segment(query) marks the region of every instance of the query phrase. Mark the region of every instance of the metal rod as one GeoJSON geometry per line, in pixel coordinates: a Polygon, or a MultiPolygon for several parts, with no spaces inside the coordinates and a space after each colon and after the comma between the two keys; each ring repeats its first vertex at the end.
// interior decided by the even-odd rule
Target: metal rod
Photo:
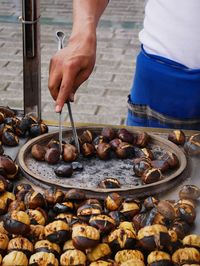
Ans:
{"type": "Polygon", "coordinates": [[[40,16],[40,0],[22,0],[22,18],[21,16],[23,35],[23,81],[24,103],[24,114],[30,113],[34,113],[40,120],[41,116],[41,63],[40,40],[40,24],[39,20],[40,16]]]}

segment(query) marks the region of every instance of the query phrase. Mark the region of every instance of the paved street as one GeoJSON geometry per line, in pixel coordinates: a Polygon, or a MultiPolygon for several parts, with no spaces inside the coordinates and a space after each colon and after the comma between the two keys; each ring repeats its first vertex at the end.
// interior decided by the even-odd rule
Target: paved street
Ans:
{"type": "MultiPolygon", "coordinates": [[[[104,14],[98,27],[98,45],[96,66],[92,75],[79,89],[77,93],[75,102],[72,106],[75,122],[84,122],[120,125],[125,123],[127,108],[127,98],[132,82],[132,78],[134,71],[135,59],[139,48],[138,33],[142,26],[143,13],[144,9],[144,0],[111,0],[104,14]]],[[[18,19],[21,14],[21,0],[0,0],[0,101],[0,105],[7,105],[18,110],[23,108],[23,79],[22,56],[22,27],[18,19]]],[[[47,119],[57,119],[57,115],[54,112],[54,103],[50,95],[47,87],[48,77],[48,69],[50,57],[56,52],[57,48],[55,33],[58,30],[63,30],[68,38],[72,25],[72,0],[41,0],[41,45],[42,81],[42,118],[47,119]]]]}

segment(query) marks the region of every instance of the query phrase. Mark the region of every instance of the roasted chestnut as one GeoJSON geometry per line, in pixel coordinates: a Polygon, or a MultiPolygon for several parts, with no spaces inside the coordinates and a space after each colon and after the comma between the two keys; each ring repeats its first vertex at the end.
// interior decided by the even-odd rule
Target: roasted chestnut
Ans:
{"type": "Polygon", "coordinates": [[[20,211],[25,211],[26,207],[23,201],[17,200],[15,200],[10,203],[8,208],[8,212],[11,212],[15,210],[20,211]]]}
{"type": "Polygon", "coordinates": [[[31,265],[28,262],[27,256],[22,252],[20,251],[13,251],[11,252],[4,257],[2,261],[2,265],[21,265],[26,266],[31,265]]]}
{"type": "Polygon", "coordinates": [[[133,158],[135,153],[135,149],[134,149],[133,145],[130,145],[132,144],[125,142],[123,142],[119,144],[115,150],[115,152],[118,158],[124,159],[129,158],[133,158]]]}
{"type": "Polygon", "coordinates": [[[31,153],[33,157],[33,158],[39,161],[43,161],[45,158],[45,156],[47,149],[46,147],[39,144],[34,144],[31,149],[31,153]]]}
{"type": "Polygon", "coordinates": [[[69,226],[66,222],[59,220],[57,220],[45,226],[45,233],[46,239],[50,241],[51,242],[59,244],[64,242],[69,235],[69,226]]]}
{"type": "Polygon", "coordinates": [[[29,129],[29,133],[30,137],[34,138],[35,137],[39,136],[48,132],[48,126],[42,122],[39,122],[41,123],[32,124],[29,129]]]}
{"type": "Polygon", "coordinates": [[[102,213],[102,208],[100,204],[92,204],[92,203],[90,204],[86,203],[82,205],[77,209],[77,214],[78,218],[82,219],[80,220],[88,221],[92,215],[98,215],[102,213]]]}
{"type": "Polygon", "coordinates": [[[132,144],[134,142],[134,138],[133,134],[126,129],[124,128],[120,129],[119,129],[117,133],[118,138],[119,138],[124,142],[126,142],[132,144]]]}
{"type": "Polygon", "coordinates": [[[183,246],[188,247],[193,247],[199,250],[200,252],[200,235],[192,234],[185,236],[182,241],[183,245],[183,246]]]}
{"type": "Polygon", "coordinates": [[[71,164],[62,164],[60,165],[54,169],[55,174],[59,177],[67,178],[71,177],[73,173],[73,169],[71,164]]]}
{"type": "Polygon", "coordinates": [[[172,260],[175,265],[180,265],[187,264],[188,262],[189,266],[191,264],[195,264],[200,262],[200,254],[198,250],[194,248],[191,248],[187,247],[185,248],[181,248],[175,251],[172,256],[172,260]]]}
{"type": "Polygon", "coordinates": [[[17,146],[19,143],[19,139],[17,135],[16,135],[12,132],[5,130],[2,135],[2,142],[4,145],[11,146],[17,146]]]}
{"type": "Polygon", "coordinates": [[[46,206],[46,202],[44,197],[43,194],[40,193],[35,191],[30,191],[26,193],[24,200],[24,202],[27,208],[32,209],[37,209],[35,208],[40,207],[42,208],[46,206]]]}
{"type": "Polygon", "coordinates": [[[158,224],[156,224],[154,225],[146,226],[138,231],[138,239],[143,248],[152,251],[156,249],[162,249],[168,245],[171,238],[170,237],[168,233],[168,230],[166,226],[158,224]]]}
{"type": "Polygon", "coordinates": [[[62,202],[63,198],[64,198],[64,194],[62,190],[60,190],[55,187],[50,187],[49,189],[45,190],[44,195],[47,202],[49,206],[52,206],[56,204],[57,203],[62,202]]]}
{"type": "Polygon", "coordinates": [[[5,155],[0,155],[0,168],[5,170],[7,180],[8,179],[12,179],[17,175],[18,171],[18,165],[15,164],[15,163],[9,156],[5,155]]]}
{"type": "Polygon", "coordinates": [[[141,206],[141,204],[139,200],[132,199],[128,198],[126,198],[122,203],[120,208],[120,212],[123,213],[124,216],[128,219],[130,219],[135,215],[140,212],[141,206]]]}
{"type": "Polygon", "coordinates": [[[61,251],[59,245],[55,243],[51,243],[50,241],[46,240],[40,240],[35,243],[34,248],[35,253],[39,252],[43,252],[52,253],[56,256],[57,259],[59,256],[61,251]]]}
{"type": "Polygon", "coordinates": [[[93,135],[91,131],[90,130],[87,130],[83,131],[84,132],[80,135],[79,139],[82,146],[84,143],[92,143],[93,139],[93,135]]]}
{"type": "Polygon", "coordinates": [[[110,144],[112,149],[115,151],[119,145],[121,142],[122,144],[122,140],[118,138],[116,138],[112,140],[108,143],[110,144]]]}
{"type": "Polygon", "coordinates": [[[43,240],[45,237],[45,227],[41,225],[30,225],[30,230],[28,236],[27,236],[32,243],[34,243],[40,240],[43,240]]]}
{"type": "Polygon", "coordinates": [[[29,260],[29,266],[33,266],[48,265],[58,266],[59,265],[58,261],[53,253],[41,252],[43,251],[39,252],[38,252],[32,255],[29,260]]]}
{"type": "Polygon", "coordinates": [[[171,256],[167,253],[163,251],[152,251],[148,256],[147,258],[148,266],[160,266],[158,265],[167,266],[171,266],[173,265],[171,260],[171,256]]]}
{"type": "Polygon", "coordinates": [[[171,132],[168,135],[168,140],[169,140],[178,145],[183,145],[185,143],[186,137],[183,131],[181,130],[175,130],[171,132]]]}
{"type": "Polygon", "coordinates": [[[5,228],[10,234],[21,235],[27,234],[30,230],[30,219],[28,215],[28,214],[23,211],[14,211],[11,213],[6,214],[5,218],[4,219],[4,226],[5,228]]]}
{"type": "Polygon", "coordinates": [[[99,231],[95,228],[91,226],[89,226],[85,224],[74,224],[72,228],[72,239],[74,247],[81,250],[85,250],[91,248],[92,248],[98,244],[100,239],[100,235],[99,231]]]}
{"type": "Polygon", "coordinates": [[[64,144],[63,147],[63,157],[62,157],[64,161],[69,162],[75,161],[76,160],[78,156],[78,152],[76,147],[74,145],[70,144],[64,144]]]}
{"type": "Polygon", "coordinates": [[[197,134],[192,135],[186,143],[185,141],[184,149],[188,155],[195,156],[195,155],[199,155],[200,153],[200,135],[199,133],[195,133],[197,134]]]}
{"type": "Polygon", "coordinates": [[[189,224],[195,223],[194,222],[196,217],[196,213],[195,209],[191,206],[187,204],[178,204],[176,207],[176,211],[177,217],[186,222],[189,224]]]}
{"type": "Polygon", "coordinates": [[[99,144],[96,149],[97,155],[101,160],[106,160],[110,159],[111,153],[111,148],[110,144],[106,143],[99,143],[99,144]]]}
{"type": "Polygon", "coordinates": [[[166,172],[169,168],[169,165],[167,161],[161,160],[153,160],[151,161],[151,165],[154,169],[155,168],[159,169],[162,173],[166,172]]]}
{"type": "Polygon", "coordinates": [[[99,244],[95,247],[89,251],[88,251],[87,255],[87,259],[91,262],[96,261],[100,259],[108,258],[111,254],[111,250],[108,244],[104,243],[101,243],[99,244]]]}
{"type": "Polygon", "coordinates": [[[97,185],[101,188],[105,188],[109,189],[116,188],[120,188],[121,186],[121,185],[118,179],[112,177],[108,177],[108,178],[101,180],[99,184],[97,185]]]}
{"type": "Polygon", "coordinates": [[[186,199],[197,200],[200,196],[200,188],[194,185],[184,185],[179,192],[179,198],[182,199],[186,199]]]}
{"type": "Polygon", "coordinates": [[[145,158],[137,158],[133,160],[133,170],[136,176],[137,176],[141,177],[147,169],[148,170],[152,168],[152,166],[150,160],[149,160],[145,158]]]}
{"type": "Polygon", "coordinates": [[[48,148],[45,154],[45,161],[50,164],[57,164],[59,162],[60,158],[60,151],[56,148],[50,148],[49,150],[48,148]]]}
{"type": "Polygon", "coordinates": [[[149,168],[151,169],[147,169],[142,176],[142,181],[144,184],[148,184],[160,181],[162,177],[162,174],[160,170],[156,168],[149,168]]]}
{"type": "Polygon", "coordinates": [[[157,205],[157,209],[159,213],[160,213],[166,218],[169,220],[174,220],[176,216],[175,207],[174,209],[173,203],[172,205],[169,201],[165,200],[161,200],[157,205]]]}
{"type": "Polygon", "coordinates": [[[101,232],[99,233],[103,233],[104,234],[109,232],[114,229],[116,225],[115,220],[110,217],[107,215],[98,215],[96,216],[97,215],[90,217],[89,223],[90,225],[96,228],[101,232]]]}
{"type": "Polygon", "coordinates": [[[175,231],[179,239],[182,239],[189,233],[190,229],[190,225],[188,225],[188,223],[184,221],[180,220],[175,220],[171,227],[171,229],[175,231]]]}
{"type": "Polygon", "coordinates": [[[59,141],[54,139],[52,139],[47,143],[47,147],[50,148],[55,148],[60,149],[59,145],[59,141]]]}
{"type": "Polygon", "coordinates": [[[6,191],[8,187],[8,183],[4,177],[0,175],[0,193],[2,193],[6,191]]]}
{"type": "Polygon", "coordinates": [[[48,218],[46,213],[43,209],[39,208],[38,208],[34,210],[30,209],[28,209],[27,212],[30,218],[30,223],[33,224],[45,225],[47,221],[48,218]]]}
{"type": "Polygon", "coordinates": [[[7,235],[8,234],[0,233],[0,254],[3,255],[6,253],[9,241],[9,239],[7,235]]]}
{"type": "Polygon", "coordinates": [[[121,197],[118,193],[114,192],[115,193],[110,193],[105,199],[104,204],[107,210],[112,211],[113,211],[117,210],[120,206],[122,202],[122,198],[121,197]]]}
{"type": "Polygon", "coordinates": [[[137,148],[136,146],[135,151],[135,156],[141,158],[145,158],[147,159],[152,160],[154,159],[153,155],[154,156],[152,151],[148,148],[137,148]]]}
{"type": "Polygon", "coordinates": [[[143,203],[145,208],[148,210],[149,210],[155,207],[158,203],[159,202],[158,199],[152,196],[150,196],[146,198],[143,203]]]}
{"type": "Polygon", "coordinates": [[[150,136],[145,132],[141,132],[136,135],[135,145],[141,148],[142,148],[146,147],[150,138],[150,136]]]}
{"type": "Polygon", "coordinates": [[[116,252],[117,251],[123,249],[129,249],[135,245],[137,241],[137,238],[135,233],[128,229],[118,228],[111,232],[108,236],[108,243],[112,250],[116,252]]]}
{"type": "Polygon", "coordinates": [[[107,138],[101,135],[98,136],[94,139],[92,143],[95,148],[96,149],[99,144],[102,143],[107,143],[108,142],[107,138]]]}
{"type": "Polygon", "coordinates": [[[28,258],[33,252],[33,245],[27,238],[21,237],[18,237],[11,239],[8,244],[8,252],[14,251],[17,250],[15,251],[19,251],[23,252],[28,258]]]}
{"type": "Polygon", "coordinates": [[[21,183],[17,185],[14,188],[14,193],[16,196],[17,200],[22,201],[23,201],[26,194],[27,193],[30,191],[33,191],[33,189],[31,185],[27,183],[21,183]]]}
{"type": "Polygon", "coordinates": [[[95,149],[93,145],[94,144],[88,143],[84,143],[81,147],[81,152],[83,156],[88,158],[91,157],[95,154],[95,149]]]}
{"type": "Polygon", "coordinates": [[[115,138],[116,134],[115,130],[112,128],[108,127],[104,127],[101,132],[101,135],[107,139],[109,141],[113,140],[115,138]]]}
{"type": "Polygon", "coordinates": [[[83,251],[75,249],[71,250],[68,250],[63,253],[60,257],[60,264],[63,265],[69,266],[74,265],[78,265],[82,266],[86,265],[86,261],[87,259],[85,253],[83,251]]]}
{"type": "Polygon", "coordinates": [[[72,202],[68,201],[60,203],[56,203],[53,208],[53,210],[55,213],[59,213],[72,212],[74,209],[74,204],[72,202]]]}
{"type": "MultiPolygon", "coordinates": [[[[126,249],[125,250],[121,250],[116,253],[115,257],[115,261],[120,265],[122,265],[122,263],[124,263],[130,260],[135,259],[139,260],[140,261],[144,262],[144,256],[141,251],[137,250],[129,249],[130,250],[126,249]]],[[[140,265],[139,263],[138,266],[140,265]]]]}
{"type": "Polygon", "coordinates": [[[83,190],[79,189],[71,189],[69,190],[65,193],[65,199],[68,200],[69,200],[75,203],[79,203],[83,201],[84,199],[85,201],[86,195],[83,190]]]}

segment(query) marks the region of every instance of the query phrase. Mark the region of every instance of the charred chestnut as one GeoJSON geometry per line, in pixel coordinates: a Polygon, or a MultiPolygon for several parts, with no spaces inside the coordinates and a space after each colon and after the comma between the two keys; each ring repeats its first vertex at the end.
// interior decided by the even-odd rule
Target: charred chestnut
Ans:
{"type": "Polygon", "coordinates": [[[122,142],[122,144],[121,142],[115,150],[115,152],[118,158],[124,159],[129,158],[133,158],[133,157],[135,153],[135,151],[133,145],[130,144],[126,142],[122,142]]]}
{"type": "Polygon", "coordinates": [[[117,251],[123,249],[129,249],[135,245],[137,241],[136,236],[137,235],[130,230],[121,228],[118,228],[111,232],[108,236],[108,243],[110,247],[111,247],[113,251],[117,251]]]}
{"type": "Polygon", "coordinates": [[[199,155],[200,153],[200,134],[198,133],[193,135],[192,135],[186,143],[185,141],[184,150],[185,150],[187,154],[192,156],[199,155]]]}
{"type": "Polygon", "coordinates": [[[5,130],[2,135],[2,142],[4,145],[11,146],[17,146],[19,143],[19,139],[17,135],[16,135],[12,132],[5,130]]]}
{"type": "Polygon", "coordinates": [[[21,237],[18,237],[11,239],[8,244],[8,252],[15,251],[19,251],[23,252],[28,258],[33,252],[33,245],[27,238],[21,237]]]}
{"type": "Polygon", "coordinates": [[[114,229],[116,224],[115,223],[114,219],[113,219],[110,217],[106,215],[98,215],[96,216],[92,216],[89,221],[89,224],[94,227],[98,229],[99,231],[101,231],[99,232],[104,234],[109,232],[114,229]]]}
{"type": "Polygon", "coordinates": [[[6,177],[9,179],[11,179],[15,177],[17,175],[18,171],[18,167],[15,163],[9,156],[5,155],[1,155],[0,158],[0,168],[4,169],[6,173],[6,177]]]}
{"type": "Polygon", "coordinates": [[[31,153],[34,159],[38,160],[39,161],[43,161],[45,159],[45,155],[47,150],[46,147],[39,144],[34,144],[31,149],[31,153]]]}
{"type": "Polygon", "coordinates": [[[108,244],[104,243],[101,243],[99,244],[88,252],[87,255],[87,259],[91,262],[106,258],[110,256],[111,254],[112,253],[110,248],[108,244]]]}
{"type": "Polygon", "coordinates": [[[45,225],[47,221],[48,218],[46,213],[43,209],[39,208],[38,209],[32,210],[33,209],[28,209],[27,212],[30,218],[30,223],[33,224],[45,225]]]}
{"type": "Polygon", "coordinates": [[[186,263],[191,264],[191,263],[194,264],[199,263],[200,259],[200,254],[198,250],[194,248],[190,248],[185,247],[187,248],[181,248],[175,251],[172,256],[172,260],[175,265],[179,265],[188,264],[186,263]]]}
{"type": "Polygon", "coordinates": [[[167,266],[172,266],[171,256],[167,253],[163,251],[152,251],[148,256],[147,258],[148,266],[160,266],[158,265],[167,266]]]}
{"type": "Polygon", "coordinates": [[[109,189],[116,188],[120,188],[121,186],[121,185],[118,179],[110,177],[107,178],[101,181],[100,182],[98,185],[100,188],[105,188],[109,189]]]}
{"type": "Polygon", "coordinates": [[[19,251],[13,251],[11,252],[4,257],[2,261],[2,265],[20,265],[27,266],[29,265],[27,257],[23,252],[19,251]]]}
{"type": "Polygon", "coordinates": [[[37,241],[34,246],[35,253],[39,252],[43,252],[52,253],[58,258],[60,254],[60,249],[59,245],[55,243],[51,243],[50,241],[46,240],[39,240],[41,241],[37,241]]]}
{"type": "Polygon", "coordinates": [[[33,191],[33,189],[31,185],[26,183],[21,183],[17,185],[14,188],[14,193],[16,196],[17,200],[22,201],[23,201],[26,194],[27,193],[30,191],[33,191]]]}
{"type": "Polygon", "coordinates": [[[68,190],[65,194],[65,199],[68,200],[69,200],[75,203],[79,203],[84,200],[85,200],[86,196],[83,190],[79,189],[72,189],[68,190]]]}
{"type": "Polygon", "coordinates": [[[101,134],[103,137],[104,137],[109,141],[113,140],[115,138],[116,134],[115,130],[114,129],[109,127],[106,127],[102,129],[101,134]]]}
{"type": "Polygon", "coordinates": [[[27,234],[30,230],[30,220],[29,215],[22,211],[13,211],[12,213],[8,213],[5,218],[4,221],[4,226],[5,228],[10,234],[21,235],[27,234]]]}
{"type": "Polygon", "coordinates": [[[82,219],[80,220],[88,221],[92,215],[98,215],[102,213],[102,208],[100,204],[84,203],[86,204],[81,205],[77,210],[77,214],[78,218],[82,219]]]}
{"type": "Polygon", "coordinates": [[[120,223],[120,222],[124,221],[126,219],[124,215],[119,211],[111,211],[110,213],[109,211],[109,215],[115,222],[117,227],[120,223]]]}
{"type": "Polygon", "coordinates": [[[91,226],[89,226],[85,224],[74,224],[72,228],[72,239],[74,247],[81,250],[85,250],[89,248],[92,248],[97,245],[100,239],[100,235],[98,230],[95,228],[91,226]]]}
{"type": "Polygon", "coordinates": [[[171,225],[171,229],[175,231],[179,239],[182,239],[189,233],[190,229],[190,225],[184,221],[179,220],[175,220],[172,226],[171,225]]]}
{"type": "Polygon", "coordinates": [[[169,201],[165,200],[161,200],[157,205],[157,209],[159,213],[160,213],[166,218],[170,220],[174,220],[176,216],[175,207],[174,209],[173,203],[172,205],[169,201]]]}
{"type": "Polygon", "coordinates": [[[95,149],[96,149],[99,144],[102,143],[107,143],[107,141],[106,137],[105,137],[101,135],[97,136],[93,141],[92,144],[94,145],[95,149]]]}
{"type": "Polygon", "coordinates": [[[24,200],[24,202],[27,208],[34,209],[38,208],[36,207],[40,207],[42,208],[46,206],[45,198],[44,198],[43,194],[40,193],[35,191],[28,191],[30,192],[26,193],[24,200]]]}
{"type": "Polygon", "coordinates": [[[110,144],[106,143],[99,143],[99,144],[96,149],[97,155],[101,160],[106,160],[110,159],[111,153],[111,148],[110,144]]]}
{"type": "Polygon", "coordinates": [[[43,240],[45,237],[45,227],[41,225],[30,225],[30,230],[28,236],[29,240],[33,243],[37,242],[35,241],[43,240]]]}
{"type": "MultiPolygon", "coordinates": [[[[121,250],[117,252],[115,256],[115,260],[119,265],[123,265],[123,263],[125,263],[129,261],[130,260],[138,260],[139,262],[137,265],[138,266],[145,265],[143,264],[145,263],[141,264],[140,265],[140,261],[142,262],[144,261],[144,257],[141,251],[137,250],[131,250],[133,249],[128,250],[128,249],[126,250],[121,250]]],[[[131,264],[129,265],[133,265],[135,264],[131,264]]],[[[127,265],[125,264],[124,264],[124,266],[127,265]]]]}
{"type": "Polygon", "coordinates": [[[44,195],[47,202],[49,206],[52,206],[56,204],[57,203],[62,202],[63,198],[64,198],[64,194],[62,190],[60,190],[55,187],[50,187],[49,189],[45,190],[44,195]]]}
{"type": "Polygon", "coordinates": [[[52,139],[47,143],[47,147],[50,148],[55,148],[59,149],[59,141],[54,139],[52,139]]]}
{"type": "Polygon", "coordinates": [[[72,202],[68,201],[66,202],[58,203],[57,202],[53,208],[54,212],[57,213],[72,212],[74,209],[74,204],[72,202]]]}
{"type": "Polygon", "coordinates": [[[123,213],[124,216],[129,219],[130,218],[132,218],[135,214],[139,213],[141,208],[141,204],[139,200],[137,200],[126,198],[128,199],[125,199],[122,203],[120,208],[120,212],[123,213]]]}
{"type": "Polygon", "coordinates": [[[170,237],[168,233],[168,228],[163,225],[156,224],[154,225],[146,226],[138,231],[138,239],[143,248],[152,251],[156,249],[162,249],[168,245],[171,238],[170,237]]]}
{"type": "Polygon", "coordinates": [[[8,236],[7,235],[7,234],[0,233],[0,254],[3,255],[5,254],[8,246],[9,240],[8,236]]]}
{"type": "Polygon", "coordinates": [[[148,148],[137,148],[136,146],[135,151],[135,155],[136,157],[149,159],[150,161],[153,160],[154,156],[153,158],[153,152],[148,148]]]}
{"type": "Polygon", "coordinates": [[[81,147],[81,152],[84,157],[92,157],[95,153],[95,149],[93,145],[94,144],[88,143],[84,143],[81,147]]]}
{"type": "Polygon", "coordinates": [[[120,138],[123,142],[127,142],[131,144],[133,143],[134,139],[134,138],[133,134],[126,129],[124,128],[120,129],[119,129],[117,133],[118,138],[120,138]]]}
{"type": "Polygon", "coordinates": [[[45,233],[46,239],[50,241],[51,242],[59,244],[64,242],[69,235],[69,226],[66,222],[59,220],[52,222],[45,226],[45,233]]]}
{"type": "Polygon", "coordinates": [[[176,207],[177,217],[186,222],[189,224],[195,223],[194,222],[196,217],[196,213],[195,209],[191,206],[187,204],[178,204],[176,207]]]}
{"type": "Polygon", "coordinates": [[[142,148],[146,147],[150,138],[150,136],[145,132],[141,132],[137,134],[135,142],[135,145],[141,148],[142,148]]]}
{"type": "Polygon", "coordinates": [[[60,158],[60,151],[56,148],[50,148],[49,150],[48,148],[45,154],[45,161],[50,164],[57,164],[59,162],[60,158]]]}
{"type": "Polygon", "coordinates": [[[143,203],[145,208],[148,210],[149,210],[155,207],[158,203],[159,202],[158,199],[152,196],[150,196],[146,198],[143,203]]]}
{"type": "Polygon", "coordinates": [[[78,152],[76,147],[74,145],[70,144],[64,144],[63,147],[63,160],[67,162],[71,162],[76,160],[78,156],[78,152]]]}
{"type": "Polygon", "coordinates": [[[0,193],[2,193],[6,191],[8,187],[8,183],[4,177],[0,175],[0,193]]]}
{"type": "Polygon", "coordinates": [[[197,200],[200,196],[200,188],[194,185],[187,185],[183,186],[179,192],[179,198],[182,199],[186,199],[197,200]]]}
{"type": "Polygon", "coordinates": [[[120,206],[122,202],[122,200],[121,196],[117,193],[110,193],[105,199],[104,206],[105,204],[106,209],[110,211],[114,211],[117,210],[120,206]]]}
{"type": "Polygon", "coordinates": [[[86,265],[86,261],[87,259],[85,253],[83,251],[75,249],[71,250],[68,250],[63,253],[60,257],[60,261],[61,265],[67,265],[65,266],[70,265],[68,266],[72,265],[72,261],[73,261],[73,265],[78,265],[82,266],[86,265]]]}
{"type": "Polygon", "coordinates": [[[147,169],[148,170],[152,168],[151,162],[147,159],[145,158],[137,158],[133,160],[133,170],[136,176],[137,176],[141,177],[144,173],[147,169]]]}
{"type": "Polygon", "coordinates": [[[29,266],[33,266],[48,265],[52,265],[57,266],[59,265],[58,261],[53,253],[41,252],[43,251],[39,252],[38,252],[32,255],[31,256],[29,262],[29,266]]]}
{"type": "Polygon", "coordinates": [[[150,168],[152,169],[147,169],[142,176],[142,180],[144,184],[148,184],[152,183],[157,182],[160,180],[161,180],[162,176],[162,174],[160,170],[156,168],[150,168]]]}
{"type": "Polygon", "coordinates": [[[79,139],[81,144],[83,145],[85,143],[92,143],[93,139],[93,135],[91,131],[90,130],[87,130],[83,131],[84,132],[80,135],[79,139]]]}
{"type": "Polygon", "coordinates": [[[73,169],[71,164],[65,164],[60,165],[54,169],[55,174],[59,177],[67,178],[72,176],[73,172],[73,169]]]}
{"type": "Polygon", "coordinates": [[[29,133],[30,137],[33,137],[31,138],[39,136],[48,132],[48,128],[47,125],[42,122],[41,123],[33,124],[31,125],[29,129],[29,133]]]}
{"type": "Polygon", "coordinates": [[[169,140],[174,143],[178,145],[183,145],[185,142],[186,137],[185,136],[184,132],[181,130],[175,130],[171,132],[170,132],[168,136],[168,140],[169,140]]]}

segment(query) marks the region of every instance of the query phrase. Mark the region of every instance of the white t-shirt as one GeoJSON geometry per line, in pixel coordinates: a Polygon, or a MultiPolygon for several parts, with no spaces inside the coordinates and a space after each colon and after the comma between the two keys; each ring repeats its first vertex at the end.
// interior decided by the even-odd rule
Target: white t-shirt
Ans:
{"type": "Polygon", "coordinates": [[[190,68],[195,69],[200,69],[200,0],[148,0],[146,6],[145,10],[144,29],[139,33],[139,38],[145,49],[148,53],[159,55],[185,65],[190,68]]]}

